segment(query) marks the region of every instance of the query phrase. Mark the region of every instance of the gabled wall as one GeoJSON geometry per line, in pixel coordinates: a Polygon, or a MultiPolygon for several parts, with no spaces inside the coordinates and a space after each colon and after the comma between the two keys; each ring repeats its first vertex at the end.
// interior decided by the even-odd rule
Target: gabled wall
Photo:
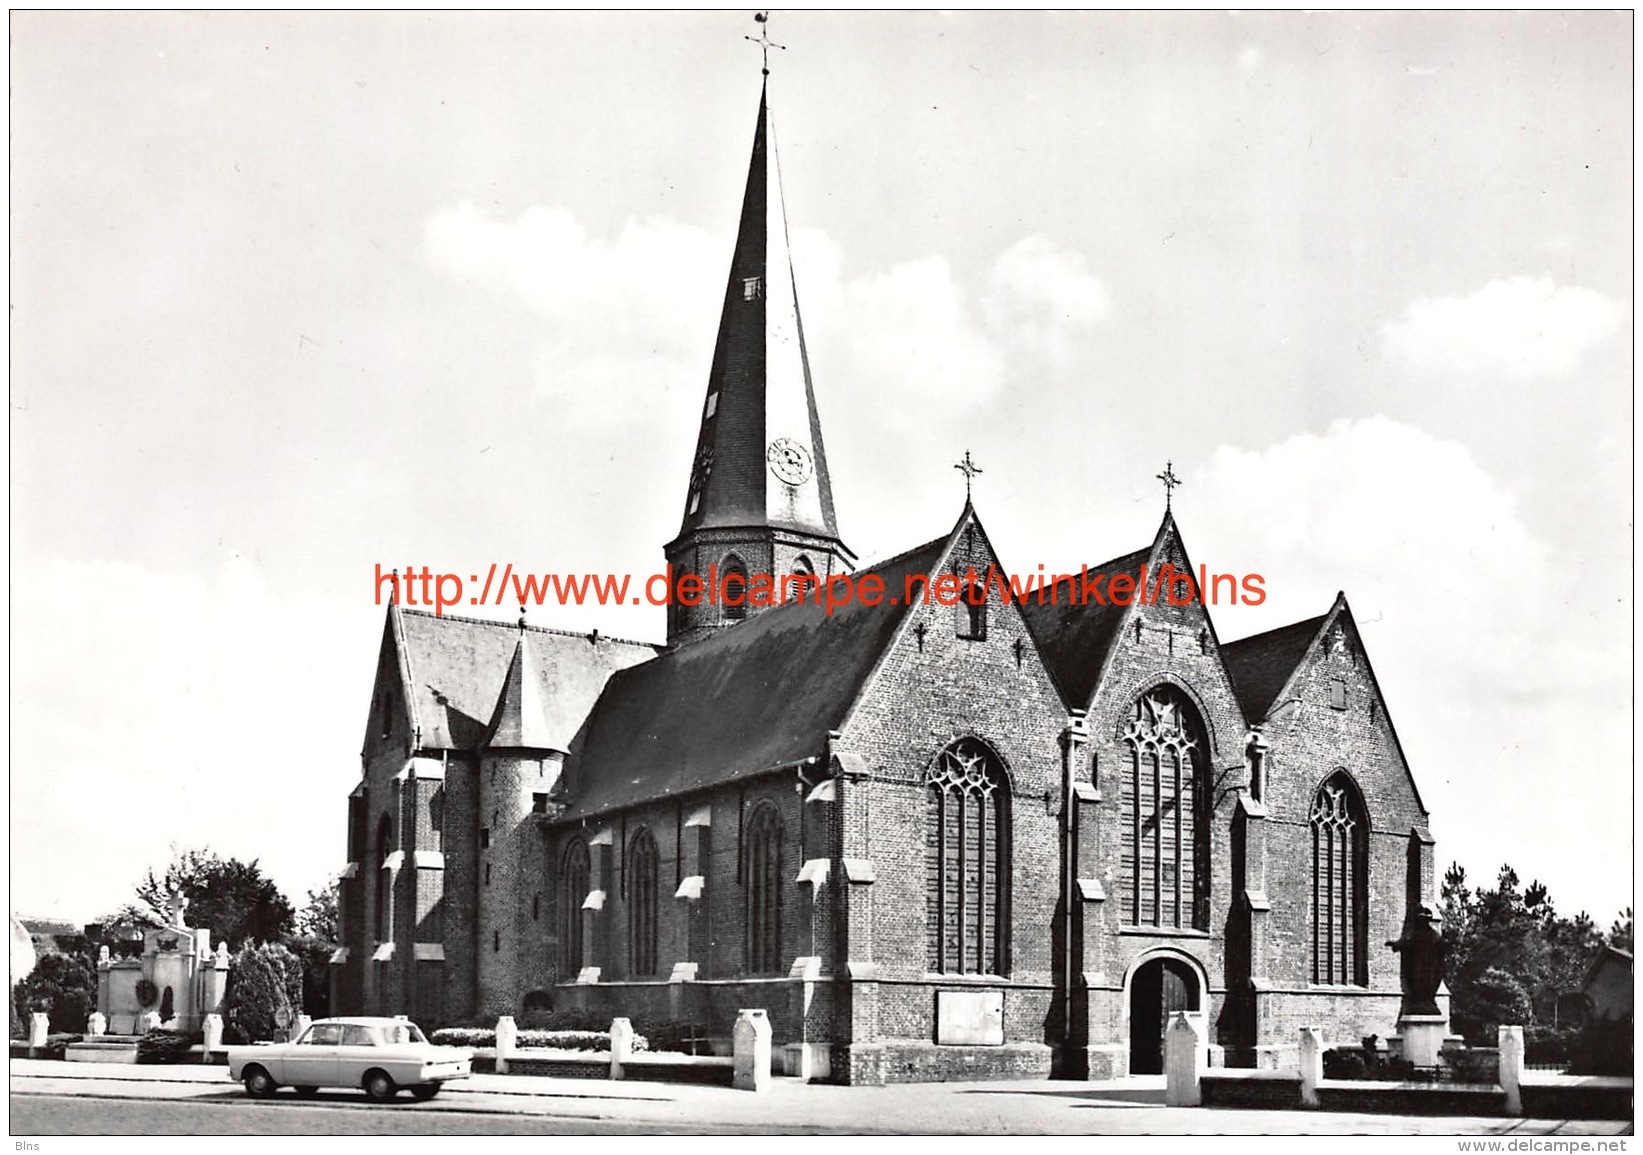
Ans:
{"type": "MultiPolygon", "coordinates": [[[[835,1037],[849,1041],[848,1055],[835,1048],[835,1073],[866,1082],[1005,1074],[1048,1074],[1047,1023],[1053,1012],[1058,947],[1064,943],[1058,916],[1062,766],[1059,746],[1067,715],[1016,606],[1001,604],[995,595],[989,600],[986,638],[974,641],[958,635],[965,607],[921,603],[910,612],[843,727],[836,748],[860,759],[865,776],[841,783],[844,858],[870,862],[875,881],[850,884],[846,966],[851,970],[850,999],[835,1037]],[[1000,976],[939,976],[926,973],[926,774],[947,745],[968,735],[983,739],[1000,755],[1010,777],[1010,923],[1008,973],[1000,976]],[[1005,1038],[1018,1047],[935,1047],[937,990],[1002,990],[1005,1038]]],[[[963,573],[972,565],[981,577],[998,561],[980,526],[961,527],[936,571],[963,573]]]]}
{"type": "Polygon", "coordinates": [[[1087,710],[1088,745],[1085,771],[1100,797],[1080,814],[1079,840],[1080,878],[1095,866],[1103,898],[1083,904],[1083,968],[1088,1000],[1091,1075],[1125,1073],[1130,1034],[1129,981],[1138,962],[1161,953],[1188,960],[1209,985],[1205,1002],[1210,1042],[1221,1047],[1235,1043],[1233,1025],[1222,1021],[1228,983],[1226,950],[1228,929],[1241,915],[1241,889],[1234,886],[1231,833],[1238,794],[1248,784],[1243,744],[1246,727],[1204,606],[1179,586],[1176,593],[1188,604],[1171,605],[1155,582],[1161,562],[1182,572],[1195,572],[1170,522],[1148,560],[1148,604],[1133,603],[1126,612],[1087,710]],[[1140,694],[1163,683],[1179,687],[1198,709],[1208,742],[1209,822],[1209,892],[1206,930],[1135,927],[1126,913],[1122,859],[1124,777],[1130,772],[1131,752],[1123,737],[1140,694]]]}
{"type": "Polygon", "coordinates": [[[1350,611],[1342,604],[1296,669],[1262,728],[1270,743],[1266,777],[1268,891],[1273,902],[1267,932],[1266,992],[1262,997],[1258,1046],[1289,1046],[1301,1025],[1327,1025],[1328,1041],[1351,1044],[1372,1033],[1384,1038],[1394,1033],[1400,999],[1399,956],[1384,944],[1398,938],[1412,898],[1434,902],[1433,853],[1425,814],[1350,611]],[[1360,789],[1370,822],[1367,927],[1364,944],[1369,980],[1366,987],[1313,984],[1313,852],[1309,815],[1319,785],[1337,769],[1345,769],[1360,789]],[[1344,709],[1332,705],[1332,682],[1345,686],[1344,709]]]}

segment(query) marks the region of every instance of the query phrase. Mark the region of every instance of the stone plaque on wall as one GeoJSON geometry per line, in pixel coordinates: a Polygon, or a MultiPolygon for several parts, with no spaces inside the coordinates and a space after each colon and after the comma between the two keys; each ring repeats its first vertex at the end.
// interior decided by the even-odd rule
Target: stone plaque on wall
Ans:
{"type": "Polygon", "coordinates": [[[963,1045],[1002,1045],[1004,1041],[1002,1008],[1003,992],[999,990],[975,991],[938,991],[936,995],[937,1017],[936,1043],[940,1044],[963,1045]]]}

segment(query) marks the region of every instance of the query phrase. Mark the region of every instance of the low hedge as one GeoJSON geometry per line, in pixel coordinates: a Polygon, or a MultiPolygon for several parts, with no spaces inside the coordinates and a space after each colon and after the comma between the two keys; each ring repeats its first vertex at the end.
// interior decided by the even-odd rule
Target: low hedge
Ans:
{"type": "MultiPolygon", "coordinates": [[[[60,1061],[64,1059],[67,1045],[83,1041],[83,1035],[76,1033],[53,1033],[47,1035],[44,1046],[33,1053],[32,1057],[36,1058],[60,1061]]],[[[13,1057],[30,1057],[30,1051],[26,1040],[14,1040],[11,1045],[13,1057]]]]}
{"type": "Polygon", "coordinates": [[[148,1032],[139,1039],[137,1045],[137,1064],[173,1064],[187,1062],[191,1056],[191,1047],[197,1043],[203,1043],[203,1033],[191,1034],[158,1028],[148,1032]]]}
{"type": "MultiPolygon", "coordinates": [[[[520,1029],[516,1035],[516,1046],[522,1049],[556,1049],[595,1052],[610,1050],[609,1031],[520,1029]]],[[[496,1046],[496,1030],[491,1028],[443,1028],[432,1033],[431,1041],[438,1045],[490,1048],[496,1046]]],[[[642,1035],[635,1033],[632,1051],[638,1053],[650,1050],[649,1041],[642,1035]]]]}

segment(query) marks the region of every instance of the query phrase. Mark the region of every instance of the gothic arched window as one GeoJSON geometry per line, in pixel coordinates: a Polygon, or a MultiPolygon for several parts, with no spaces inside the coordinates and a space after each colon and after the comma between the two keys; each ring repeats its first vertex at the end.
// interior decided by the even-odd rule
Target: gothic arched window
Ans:
{"type": "Polygon", "coordinates": [[[631,842],[628,867],[628,917],[630,973],[635,976],[651,976],[657,972],[657,938],[658,854],[655,840],[647,829],[641,829],[631,842]]]}
{"type": "Polygon", "coordinates": [[[388,814],[383,814],[378,824],[376,844],[376,855],[377,861],[375,895],[376,921],[376,938],[379,943],[390,940],[392,930],[391,915],[392,900],[391,871],[387,864],[388,857],[392,850],[392,820],[388,814]]]}
{"type": "Polygon", "coordinates": [[[1123,776],[1121,806],[1122,820],[1121,855],[1123,920],[1130,925],[1207,930],[1209,889],[1208,741],[1197,709],[1181,690],[1165,683],[1145,692],[1136,702],[1122,737],[1129,749],[1129,764],[1123,776]]]}
{"type": "Polygon", "coordinates": [[[1008,969],[1009,849],[1009,782],[999,757],[985,742],[965,737],[941,753],[926,775],[926,843],[927,965],[936,973],[1006,974],[1008,969]]]}
{"type": "Polygon", "coordinates": [[[1364,949],[1367,930],[1367,817],[1357,786],[1343,769],[1326,778],[1315,796],[1310,814],[1313,851],[1313,982],[1328,984],[1367,985],[1367,960],[1364,949]]]}
{"type": "Polygon", "coordinates": [[[574,978],[584,964],[584,924],[583,905],[589,893],[591,864],[587,843],[578,838],[568,846],[564,853],[560,875],[559,913],[561,958],[561,980],[566,981],[574,978]]]}
{"type": "Polygon", "coordinates": [[[736,554],[730,554],[723,561],[720,578],[720,596],[724,618],[728,620],[741,620],[747,616],[748,578],[746,565],[736,554]]]}
{"type": "Polygon", "coordinates": [[[775,807],[763,802],[748,817],[744,835],[744,871],[746,906],[745,944],[745,969],[752,974],[780,973],[785,969],[780,947],[780,921],[782,888],[782,823],[775,807]]]}

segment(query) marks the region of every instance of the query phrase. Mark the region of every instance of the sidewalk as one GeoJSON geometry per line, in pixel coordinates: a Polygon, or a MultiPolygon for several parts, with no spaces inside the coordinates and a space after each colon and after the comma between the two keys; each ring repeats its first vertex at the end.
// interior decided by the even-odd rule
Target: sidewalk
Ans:
{"type": "MultiPolygon", "coordinates": [[[[611,1081],[490,1074],[451,1083],[433,1104],[412,1104],[409,1099],[387,1109],[499,1112],[585,1121],[594,1129],[601,1118],[654,1127],[660,1133],[679,1127],[767,1128],[772,1132],[889,1132],[905,1134],[1298,1134],[1302,1135],[1617,1134],[1630,1131],[1630,1123],[1507,1118],[1420,1117],[1319,1112],[1165,1108],[1161,1076],[1099,1083],[1031,1081],[848,1087],[777,1078],[762,1094],[710,1086],[633,1081],[611,1081]]],[[[152,1066],[88,1064],[12,1059],[12,1092],[71,1093],[101,1081],[103,1094],[147,1098],[138,1084],[150,1084],[154,1098],[232,1097],[238,1093],[224,1066],[152,1066]]]]}

